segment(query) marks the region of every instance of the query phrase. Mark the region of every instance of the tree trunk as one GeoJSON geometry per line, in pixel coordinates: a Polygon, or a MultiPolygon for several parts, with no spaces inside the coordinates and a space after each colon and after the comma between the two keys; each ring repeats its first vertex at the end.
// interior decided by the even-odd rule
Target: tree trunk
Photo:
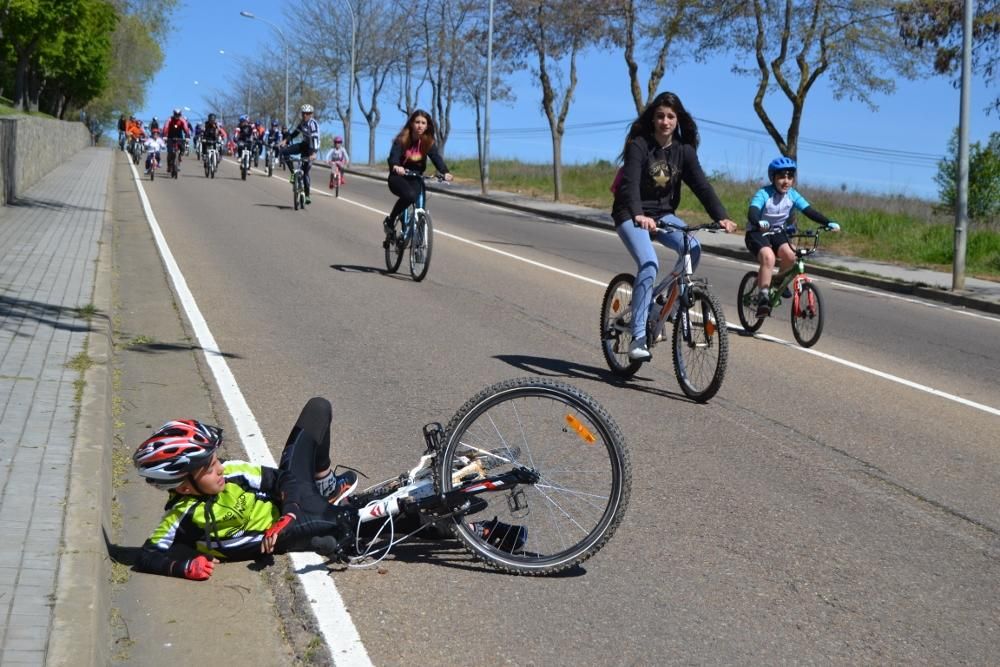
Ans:
{"type": "Polygon", "coordinates": [[[562,134],[554,131],[552,135],[553,161],[554,195],[554,201],[560,201],[562,188],[561,179],[561,146],[562,134]]]}

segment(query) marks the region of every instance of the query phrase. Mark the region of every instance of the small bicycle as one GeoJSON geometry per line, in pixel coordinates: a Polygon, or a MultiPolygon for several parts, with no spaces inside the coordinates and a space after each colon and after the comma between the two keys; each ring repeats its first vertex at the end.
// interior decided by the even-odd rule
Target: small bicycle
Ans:
{"type": "Polygon", "coordinates": [[[304,173],[302,167],[304,160],[301,158],[292,158],[292,176],[291,180],[293,196],[293,206],[296,211],[305,208],[306,202],[304,177],[304,173]]]}
{"type": "MultiPolygon", "coordinates": [[[[767,292],[772,314],[782,301],[782,295],[787,288],[792,294],[791,326],[794,338],[803,347],[811,347],[819,340],[824,324],[824,311],[818,287],[806,273],[804,259],[817,251],[820,234],[826,229],[820,228],[788,236],[797,258],[791,269],[779,277],[777,286],[773,281],[767,292]],[[803,241],[802,246],[794,241],[803,241]]],[[[759,330],[767,316],[757,317],[757,285],[758,271],[754,270],[745,274],[740,282],[737,302],[739,321],[746,331],[753,333],[759,330]]],[[[774,232],[764,232],[766,236],[774,232]]]]}
{"type": "Polygon", "coordinates": [[[490,385],[466,402],[443,428],[438,422],[426,425],[423,430],[426,448],[416,467],[349,497],[349,504],[359,510],[356,533],[320,552],[345,559],[354,567],[368,567],[385,558],[394,546],[431,525],[449,529],[471,554],[493,567],[512,574],[549,575],[573,568],[598,552],[609,540],[624,517],[630,496],[631,468],[624,438],[617,424],[595,398],[567,384],[547,378],[521,378],[490,385]],[[396,520],[402,515],[418,518],[419,528],[406,535],[396,535],[396,520]],[[487,536],[475,527],[485,522],[506,533],[487,536]]]}
{"type": "MultiPolygon", "coordinates": [[[[419,282],[423,280],[429,269],[433,245],[433,227],[430,215],[426,209],[426,190],[424,182],[429,177],[419,172],[408,170],[402,175],[419,180],[421,186],[416,202],[404,210],[401,216],[391,221],[392,227],[387,231],[383,244],[386,266],[389,273],[396,273],[401,263],[404,252],[409,248],[409,261],[411,275],[414,281],[419,282]]],[[[443,175],[438,174],[433,177],[440,182],[446,181],[443,175]]]]}
{"type": "Polygon", "coordinates": [[[146,173],[148,173],[151,181],[155,180],[155,174],[160,165],[159,156],[159,150],[153,149],[148,151],[146,161],[146,173]]]}
{"type": "Polygon", "coordinates": [[[330,162],[330,169],[331,171],[329,185],[329,189],[334,189],[334,197],[339,197],[340,185],[342,176],[339,164],[335,162],[330,162]]]}
{"type": "MultiPolygon", "coordinates": [[[[672,354],[675,375],[684,394],[695,401],[706,402],[717,393],[723,381],[728,361],[728,330],[721,304],[711,292],[706,280],[694,277],[690,250],[692,234],[704,229],[716,230],[721,228],[718,222],[688,227],[660,221],[658,227],[683,231],[684,245],[672,272],[654,287],[647,322],[646,339],[650,350],[665,337],[667,323],[673,321],[672,354]]],[[[629,359],[628,352],[632,337],[632,295],[634,275],[622,272],[611,280],[603,296],[600,325],[602,351],[611,371],[618,377],[631,378],[643,362],[629,359]]]]}

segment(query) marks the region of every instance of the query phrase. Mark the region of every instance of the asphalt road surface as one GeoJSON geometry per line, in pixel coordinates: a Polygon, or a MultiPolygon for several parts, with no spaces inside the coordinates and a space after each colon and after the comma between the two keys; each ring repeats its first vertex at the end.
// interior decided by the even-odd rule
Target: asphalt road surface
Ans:
{"type": "MultiPolygon", "coordinates": [[[[795,346],[785,311],[763,325],[771,339],[731,335],[730,364],[721,391],[707,406],[684,399],[673,376],[667,345],[627,384],[613,381],[599,349],[598,325],[603,283],[634,266],[614,232],[555,222],[433,193],[428,202],[437,229],[432,264],[424,283],[384,272],[381,220],[394,202],[384,183],[350,175],[339,200],[316,193],[306,212],[292,212],[289,182],[256,172],[241,182],[236,164],[224,161],[216,180],[205,180],[192,156],[177,179],[142,183],[172,251],[269,444],[279,449],[305,398],[321,394],[334,402],[334,458],[380,480],[412,467],[423,448],[421,426],[446,419],[474,392],[501,379],[526,375],[558,377],[590,393],[617,419],[628,441],[634,470],[631,502],[625,522],[605,549],[567,577],[525,578],[498,574],[470,559],[456,546],[423,543],[401,549],[378,570],[336,572],[332,575],[374,664],[465,664],[484,661],[523,664],[764,663],[790,662],[999,663],[1000,659],[1000,442],[1000,320],[819,279],[827,310],[826,327],[814,354],[795,346]]],[[[735,297],[740,278],[751,265],[705,254],[700,269],[721,299],[728,319],[737,324],[735,297]]],[[[318,169],[314,181],[324,193],[328,171],[318,169]]],[[[672,265],[670,252],[661,252],[661,266],[672,265]]]]}

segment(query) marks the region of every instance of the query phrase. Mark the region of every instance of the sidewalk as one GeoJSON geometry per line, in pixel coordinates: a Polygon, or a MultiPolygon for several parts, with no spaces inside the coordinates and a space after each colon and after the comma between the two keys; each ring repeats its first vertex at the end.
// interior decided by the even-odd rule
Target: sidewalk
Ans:
{"type": "Polygon", "coordinates": [[[86,371],[89,365],[105,363],[108,351],[107,294],[94,297],[108,193],[111,151],[91,147],[71,156],[11,205],[0,209],[0,616],[0,664],[14,665],[73,664],[105,664],[107,625],[106,554],[99,553],[102,504],[107,502],[107,486],[101,482],[111,475],[100,454],[105,448],[98,440],[110,434],[106,385],[86,371]],[[88,535],[72,552],[65,547],[68,533],[88,535]],[[53,654],[49,639],[57,633],[64,640],[53,654]],[[87,480],[88,489],[72,488],[70,470],[74,480],[87,480]],[[76,432],[78,408],[87,431],[76,432]],[[85,597],[67,594],[70,590],[86,590],[85,597]],[[84,379],[94,391],[84,393],[84,379]]]}
{"type": "MultiPolygon", "coordinates": [[[[821,251],[809,259],[809,272],[815,275],[996,314],[1000,314],[1000,283],[972,278],[965,278],[965,289],[959,292],[950,291],[953,276],[949,273],[825,253],[821,251]]],[[[576,205],[543,200],[508,192],[493,191],[488,195],[482,195],[478,184],[437,184],[432,180],[427,182],[428,189],[459,197],[492,204],[544,217],[611,229],[613,225],[609,212],[576,205]]],[[[744,247],[744,234],[700,233],[698,238],[703,248],[708,252],[750,261],[749,253],[744,247]]],[[[352,165],[345,172],[385,181],[387,169],[382,166],[352,165]]]]}

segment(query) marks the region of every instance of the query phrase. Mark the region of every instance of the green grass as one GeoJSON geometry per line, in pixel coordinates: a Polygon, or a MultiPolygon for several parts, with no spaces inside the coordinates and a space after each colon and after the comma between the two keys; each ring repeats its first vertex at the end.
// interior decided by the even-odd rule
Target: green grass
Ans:
{"type": "MultiPolygon", "coordinates": [[[[815,207],[829,217],[841,223],[844,233],[824,235],[823,248],[832,253],[947,271],[952,269],[954,234],[954,217],[937,211],[935,202],[899,196],[882,196],[811,187],[804,185],[801,190],[815,207]]],[[[613,163],[603,160],[581,165],[563,165],[563,201],[610,211],[612,198],[609,188],[617,168],[613,163]]],[[[515,160],[495,160],[490,163],[491,188],[552,200],[553,192],[552,165],[525,163],[515,160]]],[[[972,226],[967,243],[966,275],[1000,281],[1000,220],[972,226]]],[[[733,220],[743,228],[749,199],[759,187],[759,183],[737,182],[713,175],[710,180],[733,220]]],[[[707,218],[695,196],[684,187],[678,213],[691,223],[705,222],[707,218]]],[[[449,166],[458,179],[478,183],[478,164],[475,158],[449,159],[449,166]]],[[[813,224],[803,218],[802,227],[809,228],[813,224]]]]}

